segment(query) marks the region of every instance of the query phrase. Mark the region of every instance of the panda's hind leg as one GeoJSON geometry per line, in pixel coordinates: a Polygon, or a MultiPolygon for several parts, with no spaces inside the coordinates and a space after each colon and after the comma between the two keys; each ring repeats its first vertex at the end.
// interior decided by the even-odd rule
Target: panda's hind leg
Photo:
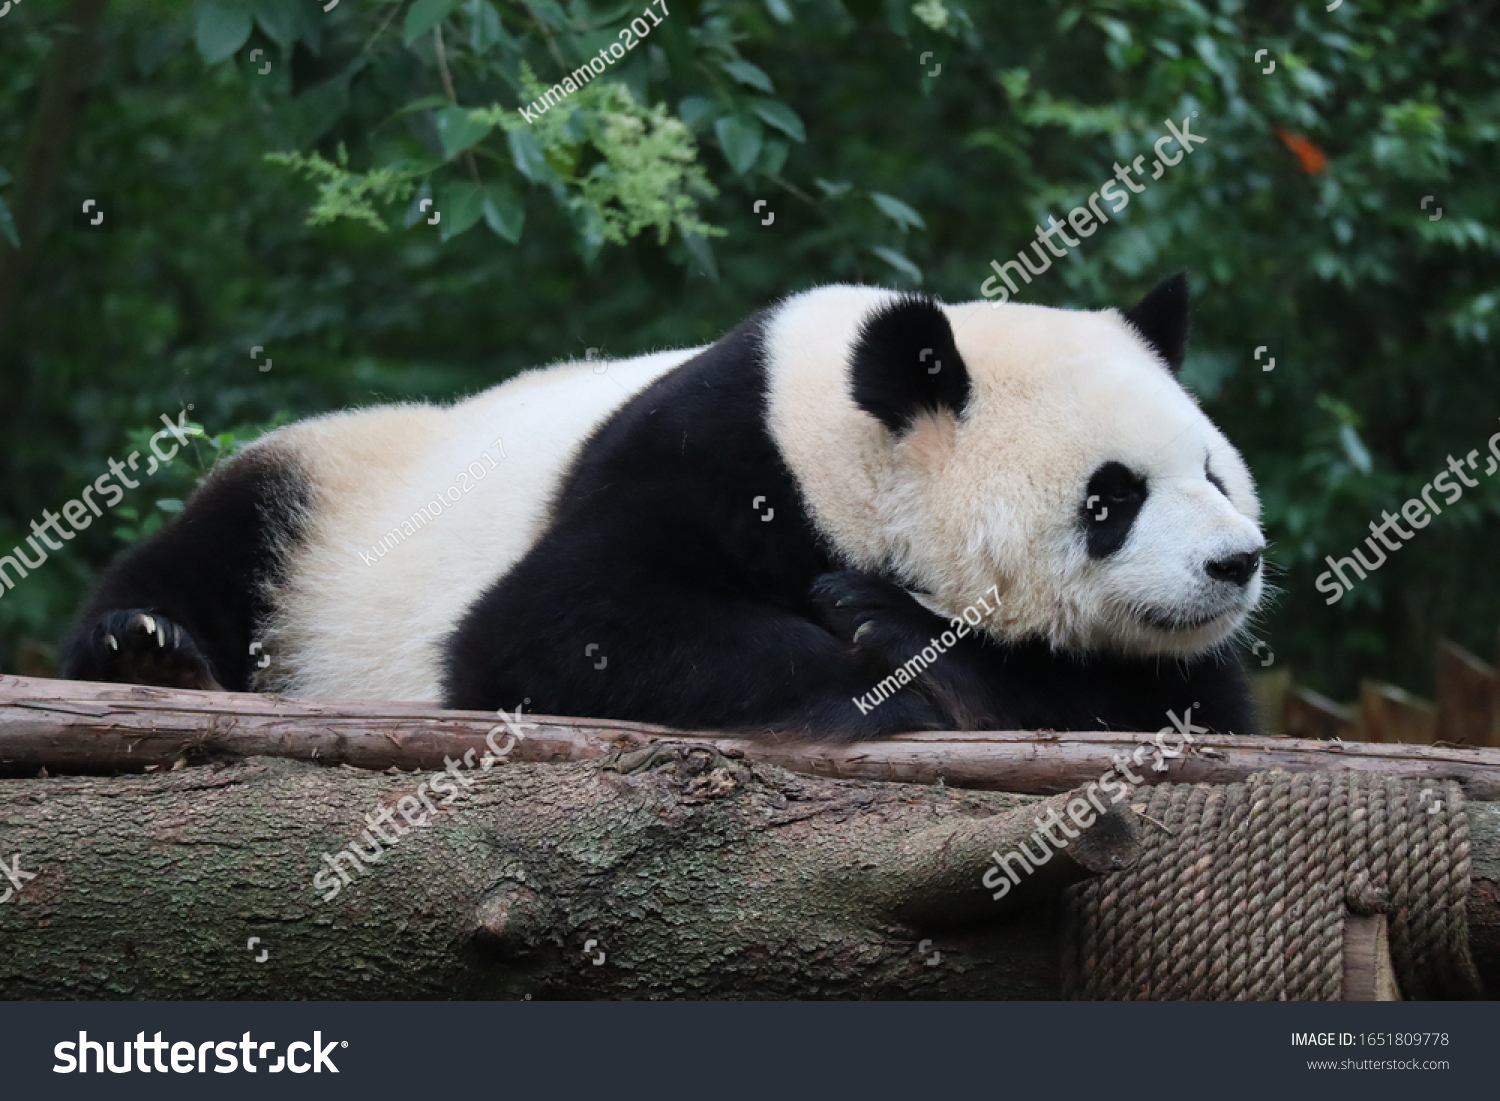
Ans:
{"type": "Polygon", "coordinates": [[[269,617],[268,593],[278,577],[288,548],[298,538],[307,508],[307,481],[296,462],[272,441],[248,449],[212,476],[189,498],[182,512],[155,534],[125,551],[109,566],[60,646],[58,676],[68,679],[199,689],[249,691],[256,663],[251,646],[269,617]]]}
{"type": "Polygon", "coordinates": [[[69,679],[205,690],[223,690],[206,656],[186,629],[163,616],[140,609],[107,611],[80,628],[69,649],[67,675],[69,679]]]}

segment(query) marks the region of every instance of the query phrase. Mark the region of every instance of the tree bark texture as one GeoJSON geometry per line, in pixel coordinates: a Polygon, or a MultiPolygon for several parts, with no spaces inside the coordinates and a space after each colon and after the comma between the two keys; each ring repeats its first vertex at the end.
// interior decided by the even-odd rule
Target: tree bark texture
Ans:
{"type": "MultiPolygon", "coordinates": [[[[1007,849],[1040,811],[1033,797],[823,779],[733,760],[704,747],[664,744],[630,762],[504,763],[474,773],[450,807],[439,801],[421,829],[390,817],[379,860],[342,864],[352,880],[327,902],[313,879],[384,808],[397,809],[432,774],[371,772],[268,758],[134,776],[0,780],[0,856],[24,878],[0,911],[0,995],[12,998],[145,998],[1056,997],[1052,896],[1091,870],[1062,853],[1025,885],[1039,905],[1022,910],[995,903],[980,882],[993,848],[1007,849]]],[[[1102,862],[1124,867],[1134,858],[1133,815],[1127,810],[1100,825],[1102,862]]]]}

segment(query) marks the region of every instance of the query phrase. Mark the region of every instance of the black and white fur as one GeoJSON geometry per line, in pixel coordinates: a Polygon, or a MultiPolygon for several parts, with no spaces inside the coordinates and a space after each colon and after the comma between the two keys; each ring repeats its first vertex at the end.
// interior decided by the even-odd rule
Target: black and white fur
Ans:
{"type": "Polygon", "coordinates": [[[584,361],[531,372],[449,408],[409,405],[322,416],[271,433],[210,479],[172,524],[122,557],[84,608],[64,648],[63,675],[317,696],[410,699],[484,711],[527,704],[533,712],[859,737],[945,726],[1158,729],[1168,711],[1197,707],[1193,721],[1221,730],[1251,730],[1244,675],[1226,647],[1262,595],[1257,497],[1243,460],[1176,381],[1186,327],[1186,280],[1177,276],[1125,314],[982,302],[957,305],[862,286],[819,287],[756,314],[712,345],[607,363],[584,361]],[[872,710],[854,703],[985,592],[1000,598],[982,631],[872,710]],[[410,521],[499,440],[505,457],[441,514],[410,521]],[[257,641],[272,660],[264,669],[248,652],[257,641]]]}

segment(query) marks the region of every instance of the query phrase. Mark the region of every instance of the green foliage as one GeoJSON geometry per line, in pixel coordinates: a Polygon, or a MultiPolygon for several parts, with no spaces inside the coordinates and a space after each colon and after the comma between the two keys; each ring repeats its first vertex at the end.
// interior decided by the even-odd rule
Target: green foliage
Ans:
{"type": "MultiPolygon", "coordinates": [[[[682,233],[704,237],[724,234],[697,217],[698,198],[711,198],[718,193],[699,164],[689,130],[662,105],[643,107],[624,83],[602,82],[586,84],[531,123],[518,113],[498,106],[468,112],[469,125],[479,128],[495,127],[536,143],[542,152],[546,168],[533,156],[518,166],[524,176],[560,184],[573,194],[568,204],[583,226],[585,237],[621,245],[645,229],[656,228],[658,244],[666,242],[674,225],[682,233]]],[[[546,90],[526,65],[522,67],[522,93],[530,102],[538,101],[546,90]]]]}
{"type": "MultiPolygon", "coordinates": [[[[1492,656],[1500,613],[1500,478],[1484,479],[1337,605],[1326,607],[1313,579],[1457,455],[1481,448],[1500,425],[1500,23],[1460,0],[1247,5],[1240,0],[1067,0],[965,6],[950,0],[667,0],[631,49],[530,124],[518,110],[622,38],[645,0],[344,0],[328,13],[314,0],[110,0],[103,53],[11,326],[0,337],[7,391],[0,489],[0,551],[95,476],[138,427],[188,403],[211,434],[362,403],[460,396],[562,355],[619,355],[710,340],[751,311],[808,285],[846,280],[924,287],[954,302],[978,298],[992,259],[1013,257],[1048,215],[1062,218],[1114,175],[1186,118],[1207,141],[1026,288],[1022,301],[1094,309],[1126,304],[1164,273],[1190,271],[1195,331],[1183,377],[1246,455],[1258,479],[1280,594],[1256,630],[1304,683],[1346,697],[1365,674],[1423,689],[1438,634],[1492,656]],[[83,232],[63,204],[80,192],[110,200],[110,232],[83,232]]],[[[0,600],[0,669],[55,639],[91,576],[122,543],[98,524],[0,600]]],[[[0,37],[0,101],[0,198],[15,212],[44,60],[63,31],[55,8],[16,4],[0,37]]],[[[173,463],[110,519],[136,539],[207,467],[173,463]]],[[[0,257],[15,245],[7,207],[0,205],[0,257]]]]}
{"type": "Polygon", "coordinates": [[[399,202],[409,197],[415,188],[411,173],[404,174],[388,168],[355,173],[348,171],[348,152],[342,143],[337,148],[337,163],[329,162],[318,153],[304,154],[295,152],[269,153],[264,158],[269,162],[287,167],[304,175],[318,185],[318,197],[308,216],[308,225],[327,225],[342,216],[364,223],[379,232],[387,232],[387,226],[377,211],[374,202],[399,202]]]}

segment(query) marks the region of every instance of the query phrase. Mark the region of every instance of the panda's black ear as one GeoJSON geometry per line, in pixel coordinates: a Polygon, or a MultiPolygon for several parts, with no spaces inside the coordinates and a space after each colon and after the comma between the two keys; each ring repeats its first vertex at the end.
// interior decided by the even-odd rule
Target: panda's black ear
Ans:
{"type": "Polygon", "coordinates": [[[1139,303],[1124,313],[1124,317],[1137,329],[1146,342],[1160,354],[1175,375],[1183,364],[1188,325],[1188,281],[1185,273],[1179,272],[1162,280],[1145,295],[1139,303]]]}
{"type": "Polygon", "coordinates": [[[908,295],[897,299],[873,312],[863,323],[850,358],[852,391],[855,404],[898,434],[905,431],[922,412],[948,411],[960,415],[969,397],[970,383],[967,368],[956,347],[953,331],[939,303],[925,296],[908,295]]]}

